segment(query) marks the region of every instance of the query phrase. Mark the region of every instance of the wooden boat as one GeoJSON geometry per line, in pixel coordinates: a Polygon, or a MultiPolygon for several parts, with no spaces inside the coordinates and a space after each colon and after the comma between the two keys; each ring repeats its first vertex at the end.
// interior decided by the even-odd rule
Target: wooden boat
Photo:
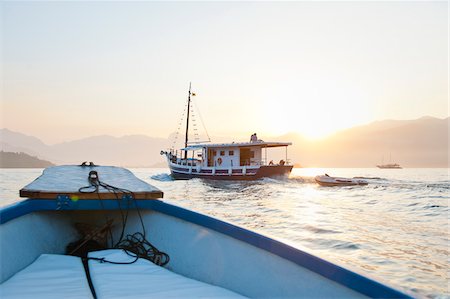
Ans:
{"type": "MultiPolygon", "coordinates": [[[[267,297],[324,298],[411,298],[410,295],[326,260],[262,235],[214,218],[166,203],[159,199],[164,195],[161,191],[136,178],[127,170],[115,167],[82,166],[59,166],[46,169],[42,176],[21,190],[22,195],[32,197],[0,210],[0,245],[1,276],[0,295],[4,298],[217,298],[267,297]],[[112,248],[89,252],[86,259],[66,254],[69,245],[81,237],[75,228],[77,223],[106,228],[111,221],[115,224],[109,227],[111,235],[116,240],[124,233],[142,232],[153,247],[154,259],[139,258],[136,253],[124,251],[119,245],[112,248]]],[[[101,230],[96,229],[80,240],[92,239],[101,230]]]]}
{"type": "Polygon", "coordinates": [[[264,149],[276,147],[286,147],[292,143],[270,142],[257,141],[257,142],[230,143],[228,144],[200,144],[188,146],[185,148],[181,149],[182,154],[178,156],[178,151],[164,151],[160,153],[165,155],[172,175],[175,179],[182,179],[199,178],[225,180],[255,180],[263,177],[288,176],[292,170],[293,165],[287,165],[287,158],[276,163],[270,162],[266,164],[262,157],[264,149]],[[192,158],[183,158],[184,153],[191,152],[192,158]]]}
{"type": "Polygon", "coordinates": [[[287,147],[293,144],[288,142],[265,142],[257,138],[256,133],[252,134],[249,142],[213,144],[193,142],[189,142],[189,119],[191,108],[191,96],[196,94],[191,92],[191,87],[189,87],[186,126],[184,148],[177,150],[173,148],[161,151],[161,155],[165,156],[172,175],[175,179],[179,179],[202,178],[224,180],[254,180],[262,177],[285,176],[289,175],[293,167],[289,162],[287,155],[287,147]],[[276,163],[267,160],[267,150],[276,147],[286,147],[285,158],[276,163]]]}
{"type": "Polygon", "coordinates": [[[366,180],[353,178],[333,177],[332,177],[327,174],[323,175],[319,175],[315,177],[315,180],[319,185],[324,186],[348,186],[363,185],[367,185],[368,183],[366,180]]]}

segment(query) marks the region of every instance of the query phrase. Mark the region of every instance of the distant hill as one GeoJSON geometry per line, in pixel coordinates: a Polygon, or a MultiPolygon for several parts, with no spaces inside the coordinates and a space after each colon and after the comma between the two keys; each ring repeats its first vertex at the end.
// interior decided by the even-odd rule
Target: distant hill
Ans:
{"type": "Polygon", "coordinates": [[[38,156],[51,161],[57,164],[79,164],[84,161],[92,161],[98,165],[114,165],[128,167],[150,167],[155,164],[160,163],[164,161],[160,153],[161,149],[167,149],[169,144],[168,139],[160,138],[154,138],[143,135],[132,135],[120,137],[115,137],[106,135],[94,136],[77,140],[50,145],[45,144],[37,138],[5,129],[0,129],[0,135],[1,139],[0,146],[2,151],[19,152],[23,152],[34,156],[38,156]]]}
{"type": "Polygon", "coordinates": [[[381,163],[384,156],[384,163],[388,163],[391,156],[393,161],[405,167],[449,167],[448,155],[449,129],[449,118],[443,119],[424,117],[416,120],[407,120],[403,121],[395,120],[378,121],[370,124],[341,131],[325,139],[312,142],[296,134],[286,135],[294,144],[290,152],[292,160],[301,164],[306,167],[372,167],[381,163]]]}
{"type": "Polygon", "coordinates": [[[26,153],[33,156],[39,156],[45,159],[51,160],[51,158],[45,156],[45,152],[50,147],[42,142],[42,141],[35,137],[12,131],[8,129],[0,129],[0,150],[7,152],[21,152],[26,153]]]}
{"type": "Polygon", "coordinates": [[[21,152],[22,153],[8,152],[0,151],[0,168],[44,168],[55,165],[50,162],[40,159],[21,152]]]}
{"type": "MultiPolygon", "coordinates": [[[[288,149],[289,158],[293,163],[307,167],[373,167],[382,162],[383,156],[385,164],[392,156],[392,161],[400,164],[404,167],[449,167],[448,155],[449,139],[449,118],[441,119],[430,117],[424,117],[414,120],[389,120],[379,121],[345,130],[339,132],[322,140],[310,140],[296,133],[290,133],[279,137],[271,138],[258,134],[259,138],[268,141],[291,141],[294,145],[288,149]]],[[[161,149],[166,149],[170,146],[169,138],[155,138],[143,135],[132,135],[120,137],[116,137],[105,135],[97,136],[51,145],[46,145],[37,138],[1,128],[0,132],[1,140],[0,145],[2,151],[17,152],[22,152],[61,164],[78,164],[84,161],[92,161],[99,165],[115,165],[129,167],[158,167],[165,165],[163,157],[159,154],[161,149]]],[[[277,160],[284,156],[284,149],[268,159],[277,160]]],[[[219,141],[240,141],[230,138],[223,138],[219,141]]],[[[214,137],[212,142],[220,142],[214,137]]]]}

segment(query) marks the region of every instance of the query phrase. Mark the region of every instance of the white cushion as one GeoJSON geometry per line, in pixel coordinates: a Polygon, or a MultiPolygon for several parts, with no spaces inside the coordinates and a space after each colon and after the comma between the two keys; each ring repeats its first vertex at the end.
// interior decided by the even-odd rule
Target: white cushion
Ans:
{"type": "Polygon", "coordinates": [[[0,285],[0,298],[28,298],[32,299],[43,298],[50,299],[55,298],[93,298],[90,290],[83,265],[80,258],[72,256],[48,254],[42,254],[30,265],[16,274],[0,285]]]}
{"type": "MultiPolygon", "coordinates": [[[[90,260],[89,267],[92,281],[98,298],[187,298],[245,298],[229,290],[192,279],[183,276],[172,272],[149,261],[141,258],[132,264],[119,265],[90,260]]],[[[108,261],[117,262],[130,262],[136,259],[122,250],[104,250],[89,253],[88,257],[104,258],[108,261]]]]}

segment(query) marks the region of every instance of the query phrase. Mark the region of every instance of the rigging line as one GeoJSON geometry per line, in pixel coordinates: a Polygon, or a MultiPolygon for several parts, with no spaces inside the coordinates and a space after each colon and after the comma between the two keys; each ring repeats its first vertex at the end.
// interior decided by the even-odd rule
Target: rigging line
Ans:
{"type": "Polygon", "coordinates": [[[198,135],[197,124],[197,119],[195,117],[195,110],[192,104],[191,109],[191,116],[193,130],[195,142],[199,142],[198,141],[200,138],[199,133],[198,135]]]}
{"type": "Polygon", "coordinates": [[[200,111],[199,107],[197,105],[195,100],[194,103],[194,104],[197,110],[197,114],[199,115],[201,122],[207,136],[208,140],[209,143],[211,140],[205,125],[201,114],[200,111]]]}
{"type": "Polygon", "coordinates": [[[186,108],[187,107],[184,107],[181,117],[180,121],[179,121],[177,130],[172,143],[172,148],[174,149],[180,133],[181,127],[181,123],[182,125],[185,116],[186,108]]]}

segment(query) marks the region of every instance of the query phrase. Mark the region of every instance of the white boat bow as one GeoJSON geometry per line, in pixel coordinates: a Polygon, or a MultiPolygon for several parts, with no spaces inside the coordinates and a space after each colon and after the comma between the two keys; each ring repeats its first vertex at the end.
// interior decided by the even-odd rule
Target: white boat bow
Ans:
{"type": "MultiPolygon", "coordinates": [[[[411,298],[411,295],[321,258],[278,241],[220,220],[154,199],[134,199],[125,194],[109,193],[105,191],[101,199],[96,192],[91,192],[92,198],[76,200],[69,191],[50,199],[42,198],[31,198],[4,208],[0,209],[0,260],[1,264],[0,289],[3,298],[63,298],[75,288],[78,294],[87,294],[86,276],[75,257],[64,256],[68,245],[79,238],[75,223],[86,223],[96,226],[103,225],[106,217],[117,224],[121,224],[126,214],[126,234],[146,230],[149,243],[170,255],[170,260],[163,271],[157,271],[156,265],[148,266],[148,262],[124,265],[120,264],[103,267],[93,265],[92,288],[98,291],[97,298],[122,297],[145,298],[149,295],[144,284],[134,291],[127,286],[139,281],[148,280],[150,285],[163,278],[161,292],[153,295],[159,298],[171,297],[171,289],[176,290],[177,297],[196,298],[227,297],[232,294],[254,298],[268,297],[323,298],[411,298]],[[53,263],[52,272],[42,272],[46,261],[53,263]],[[77,283],[72,285],[63,282],[74,280],[73,274],[77,276],[77,283]],[[115,290],[109,289],[111,281],[117,282],[115,290]],[[189,285],[179,276],[195,281],[189,285]],[[63,276],[58,280],[61,273],[71,273],[71,277],[63,276]],[[192,287],[198,288],[198,292],[193,292],[192,287]],[[46,282],[45,277],[54,277],[46,282]],[[177,275],[172,277],[167,271],[177,275]],[[107,274],[100,269],[107,269],[107,274]]],[[[113,225],[111,234],[117,240],[123,231],[121,225],[113,225]]],[[[113,251],[88,256],[110,258],[117,262],[113,251]]],[[[95,168],[100,179],[106,175],[102,166],[95,168]]],[[[136,178],[128,177],[131,187],[136,178]]],[[[66,182],[67,178],[60,176],[60,182],[66,182]]],[[[46,192],[36,193],[45,196],[46,192]]],[[[87,176],[84,183],[89,183],[87,176]]],[[[154,187],[148,189],[154,191],[154,187]]]]}

